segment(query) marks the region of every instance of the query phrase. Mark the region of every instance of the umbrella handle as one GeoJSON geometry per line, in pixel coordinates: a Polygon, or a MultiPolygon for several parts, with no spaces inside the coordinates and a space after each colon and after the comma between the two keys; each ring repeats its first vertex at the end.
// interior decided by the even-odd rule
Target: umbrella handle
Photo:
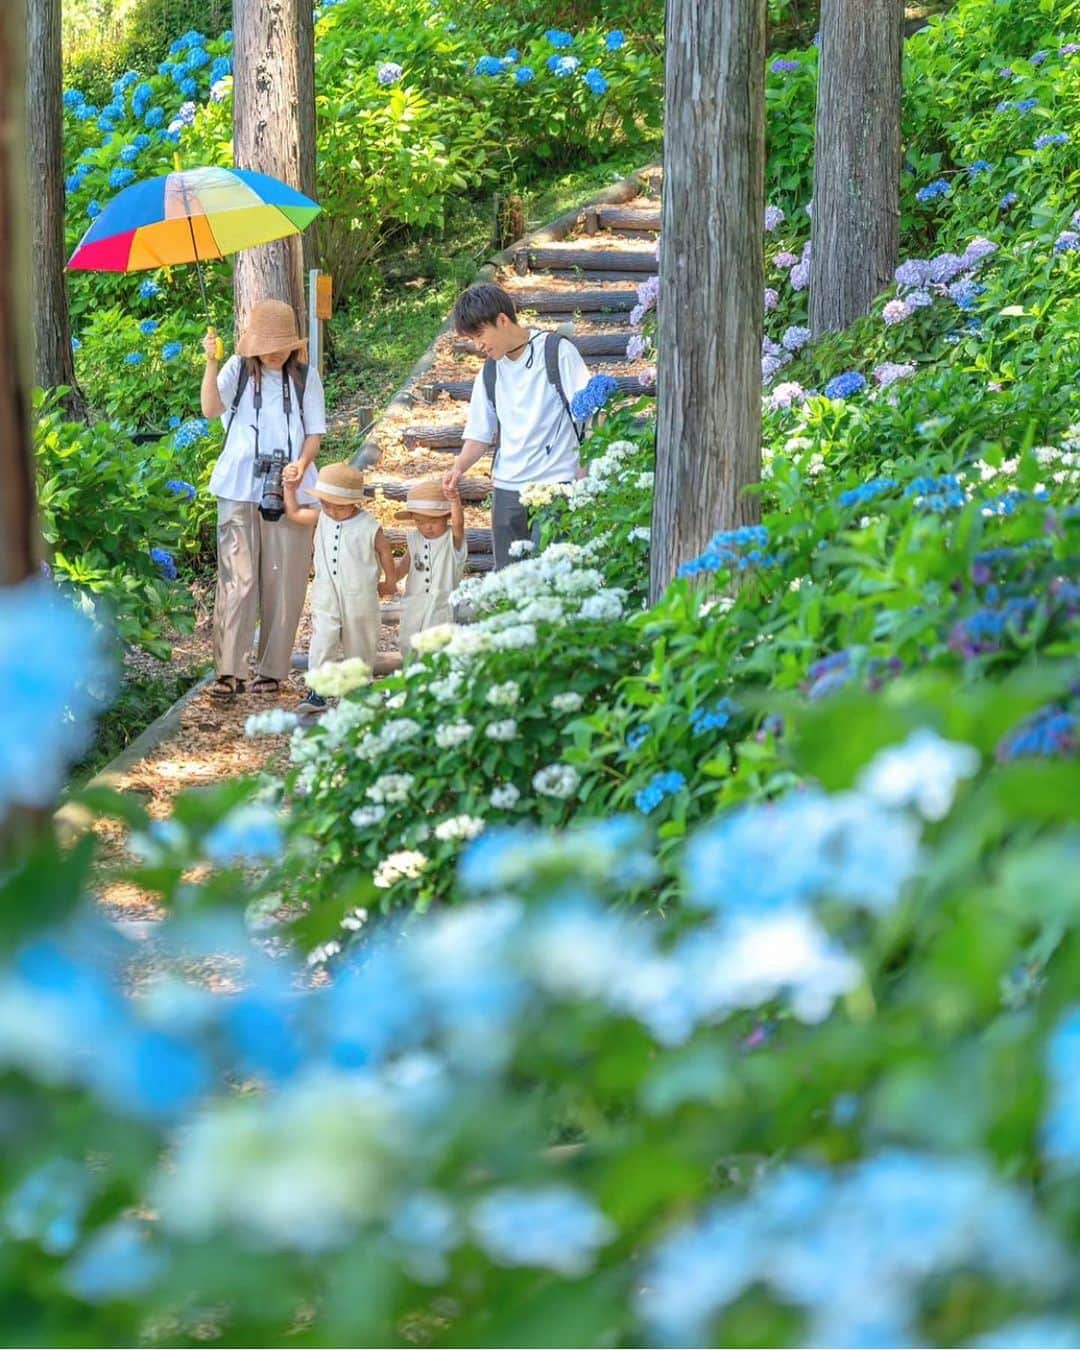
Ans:
{"type": "Polygon", "coordinates": [[[215,354],[215,359],[219,362],[223,359],[225,351],[223,339],[217,333],[213,326],[209,326],[207,330],[208,336],[212,336],[216,339],[215,354]]]}

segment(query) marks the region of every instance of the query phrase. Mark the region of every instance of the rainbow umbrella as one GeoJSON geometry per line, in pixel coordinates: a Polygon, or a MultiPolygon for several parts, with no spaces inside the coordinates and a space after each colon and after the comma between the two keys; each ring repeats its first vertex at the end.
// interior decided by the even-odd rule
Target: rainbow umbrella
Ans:
{"type": "Polygon", "coordinates": [[[205,167],[174,172],[131,184],[115,196],[92,222],[66,265],[71,270],[129,272],[195,262],[197,268],[204,307],[207,299],[200,263],[300,232],[322,209],[317,203],[272,176],[248,170],[205,167]]]}

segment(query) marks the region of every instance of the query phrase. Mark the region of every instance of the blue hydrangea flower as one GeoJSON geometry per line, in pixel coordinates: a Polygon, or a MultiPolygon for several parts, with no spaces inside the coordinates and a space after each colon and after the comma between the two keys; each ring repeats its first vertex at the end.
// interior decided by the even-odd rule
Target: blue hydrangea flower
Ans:
{"type": "Polygon", "coordinates": [[[966,494],[955,475],[947,474],[935,479],[925,475],[917,477],[908,484],[903,495],[925,509],[939,513],[962,508],[966,503],[966,494]]]}
{"type": "Polygon", "coordinates": [[[1054,251],[1059,253],[1080,250],[1080,233],[1074,230],[1065,230],[1060,233],[1054,244],[1054,251]]]}
{"type": "Polygon", "coordinates": [[[624,46],[626,41],[625,36],[622,30],[614,30],[606,35],[605,44],[608,50],[613,52],[619,50],[624,46]]]}
{"type": "Polygon", "coordinates": [[[159,325],[158,321],[153,319],[148,318],[141,321],[139,327],[144,336],[151,336],[157,329],[159,325]]]}
{"type": "Polygon", "coordinates": [[[164,123],[165,115],[164,110],[160,107],[152,107],[146,114],[144,121],[146,126],[152,129],[158,128],[164,123]]]}
{"type": "Polygon", "coordinates": [[[776,564],[777,558],[765,551],[768,543],[768,527],[758,525],[741,527],[731,531],[721,531],[714,535],[706,551],[698,557],[683,563],[678,570],[679,577],[692,577],[705,573],[711,573],[723,570],[745,571],[752,567],[768,567],[776,564]]]}
{"type": "Polygon", "coordinates": [[[70,193],[77,191],[81,186],[86,176],[89,172],[89,168],[84,164],[79,164],[76,169],[66,180],[66,190],[70,193]]]}
{"type": "Polygon", "coordinates": [[[178,449],[187,449],[206,436],[210,426],[206,418],[195,418],[181,424],[177,430],[174,439],[174,446],[178,449]]]}
{"type": "Polygon", "coordinates": [[[980,159],[969,165],[967,171],[970,176],[974,178],[979,176],[980,174],[992,171],[993,166],[987,161],[980,159]]]}
{"type": "Polygon", "coordinates": [[[1034,149],[1041,150],[1054,146],[1063,145],[1069,142],[1070,138],[1069,133],[1065,132],[1060,132],[1056,133],[1049,133],[1038,136],[1034,142],[1034,149]]]}
{"type": "Polygon", "coordinates": [[[214,83],[219,80],[228,76],[232,73],[232,63],[230,58],[226,56],[218,56],[213,63],[209,75],[210,83],[214,83]]]}
{"type": "Polygon", "coordinates": [[[530,82],[534,79],[534,71],[529,66],[520,66],[515,73],[515,80],[520,85],[524,85],[530,82]]]}
{"type": "Polygon", "coordinates": [[[943,178],[939,178],[917,190],[916,195],[917,200],[921,202],[928,202],[948,194],[950,190],[950,184],[943,178]]]}
{"type": "Polygon", "coordinates": [[[896,480],[889,478],[875,478],[841,493],[838,499],[840,504],[845,507],[858,506],[863,506],[890,492],[898,486],[896,480]]]}
{"type": "Polygon", "coordinates": [[[978,296],[985,292],[985,287],[971,280],[962,280],[948,285],[948,295],[958,307],[965,311],[972,309],[978,296]]]}
{"type": "Polygon", "coordinates": [[[1077,717],[1059,705],[1051,704],[1028,718],[1001,740],[996,751],[997,758],[1001,763],[1029,757],[1051,758],[1074,757],[1080,749],[1080,724],[1077,717]]]}
{"type": "Polygon", "coordinates": [[[1019,200],[1017,192],[1009,192],[1003,196],[999,203],[999,209],[1003,212],[1009,211],[1016,203],[1019,200]]]}
{"type": "Polygon", "coordinates": [[[87,206],[86,211],[87,216],[91,219],[96,218],[101,212],[101,208],[96,199],[90,201],[87,206]]]}
{"type": "Polygon", "coordinates": [[[469,1220],[478,1243],[494,1260],[504,1265],[546,1268],[566,1276],[582,1276],[592,1267],[596,1249],[612,1240],[616,1234],[615,1228],[595,1207],[592,1202],[566,1186],[553,1185],[533,1190],[506,1188],[491,1193],[473,1207],[469,1220]]]}
{"type": "Polygon", "coordinates": [[[79,338],[75,336],[72,336],[71,341],[71,348],[72,352],[76,352],[80,350],[83,344],[79,338]]]}
{"type": "Polygon", "coordinates": [[[605,93],[609,84],[599,69],[593,67],[586,71],[582,80],[592,93],[599,96],[605,93]]]}
{"type": "Polygon", "coordinates": [[[157,282],[151,279],[146,279],[141,284],[139,290],[140,297],[147,300],[157,298],[160,294],[160,287],[157,282]]]}
{"type": "Polygon", "coordinates": [[[181,418],[175,415],[168,418],[167,425],[169,429],[173,429],[178,428],[181,424],[181,418]]]}
{"type": "Polygon", "coordinates": [[[484,55],[475,63],[474,74],[485,77],[494,77],[502,74],[504,67],[501,59],[490,55],[484,55]]]}
{"type": "Polygon", "coordinates": [[[579,59],[571,55],[554,55],[548,58],[547,66],[557,77],[563,77],[572,74],[580,65],[579,59]]]}
{"type": "Polygon", "coordinates": [[[1031,64],[1036,66],[1040,65],[1046,61],[1048,54],[1046,51],[1040,50],[1033,54],[1029,59],[1031,64]]]}
{"type": "Polygon", "coordinates": [[[378,66],[376,75],[377,81],[380,85],[387,86],[394,84],[403,77],[403,66],[393,62],[384,62],[378,66]]]}
{"type": "Polygon", "coordinates": [[[84,104],[86,100],[82,92],[76,89],[69,89],[64,91],[63,98],[63,104],[65,108],[72,110],[78,108],[84,104]]]}
{"type": "Polygon", "coordinates": [[[168,550],[156,547],[150,549],[149,555],[152,561],[158,568],[164,578],[171,581],[177,579],[178,574],[172,554],[168,550]]]}
{"type": "Polygon", "coordinates": [[[121,163],[129,165],[133,163],[138,157],[139,151],[137,146],[131,144],[123,147],[120,152],[121,163]]]}
{"type": "Polygon", "coordinates": [[[283,845],[281,824],[275,812],[264,805],[253,803],[234,808],[223,820],[218,823],[204,841],[204,850],[209,858],[220,865],[230,865],[241,862],[280,855],[283,845]]]}
{"type": "Polygon", "coordinates": [[[200,69],[210,63],[211,59],[209,54],[204,48],[196,47],[190,51],[185,64],[188,71],[193,72],[200,69]]]}
{"type": "Polygon", "coordinates": [[[128,168],[115,168],[110,172],[109,179],[109,186],[114,189],[120,189],[126,186],[135,179],[134,171],[128,168]]]}
{"type": "Polygon", "coordinates": [[[657,772],[647,785],[635,794],[635,804],[642,813],[648,814],[658,807],[665,798],[682,790],[687,785],[684,775],[677,771],[657,772]]]}
{"type": "Polygon", "coordinates": [[[616,392],[618,388],[617,380],[612,376],[602,374],[591,377],[584,389],[575,394],[571,402],[571,412],[576,420],[584,421],[601,409],[616,392]]]}
{"type": "Polygon", "coordinates": [[[90,120],[97,115],[98,110],[95,105],[88,103],[84,103],[74,108],[74,115],[78,121],[83,122],[90,120]]]}
{"type": "Polygon", "coordinates": [[[93,719],[102,709],[112,683],[111,668],[96,628],[51,583],[39,578],[0,588],[0,686],[7,694],[0,702],[0,818],[15,804],[37,807],[49,807],[60,790],[69,765],[78,759],[92,737],[93,719]]]}
{"type": "Polygon", "coordinates": [[[517,48],[512,47],[508,49],[503,58],[504,62],[512,64],[517,62],[519,58],[519,52],[517,48]]]}
{"type": "Polygon", "coordinates": [[[695,736],[726,727],[734,714],[738,711],[737,705],[725,696],[710,708],[695,708],[691,715],[691,725],[695,736]]]}
{"type": "Polygon", "coordinates": [[[651,727],[644,725],[639,725],[631,730],[627,735],[626,740],[627,747],[633,752],[637,750],[651,734],[651,727]]]}
{"type": "Polygon", "coordinates": [[[557,48],[564,48],[573,44],[573,36],[567,31],[551,29],[546,31],[544,36],[550,45],[557,48]]]}
{"type": "Polygon", "coordinates": [[[834,400],[845,399],[865,389],[866,385],[865,377],[861,373],[854,371],[849,371],[836,376],[827,383],[824,390],[825,397],[834,400]]]}
{"type": "Polygon", "coordinates": [[[180,82],[180,89],[183,94],[188,97],[194,96],[197,91],[197,84],[193,78],[187,77],[180,82]]]}
{"type": "Polygon", "coordinates": [[[165,485],[168,490],[176,495],[181,495],[190,500],[194,499],[196,495],[196,490],[194,486],[184,480],[177,480],[168,480],[165,485]]]}
{"type": "Polygon", "coordinates": [[[801,62],[797,60],[791,60],[779,58],[771,62],[770,69],[773,73],[781,74],[786,73],[792,73],[801,69],[801,62]]]}
{"type": "Polygon", "coordinates": [[[143,133],[138,133],[134,139],[133,145],[140,152],[150,146],[152,142],[152,138],[143,133]]]}
{"type": "Polygon", "coordinates": [[[183,349],[183,344],[177,341],[173,341],[165,344],[162,348],[161,353],[163,361],[168,362],[177,358],[181,353],[183,349]]]}
{"type": "Polygon", "coordinates": [[[124,364],[128,366],[138,366],[145,362],[145,354],[140,351],[134,351],[125,355],[124,364]]]}
{"type": "Polygon", "coordinates": [[[1038,101],[1036,97],[1030,97],[1016,102],[1016,111],[1026,113],[1034,109],[1038,106],[1038,101]]]}

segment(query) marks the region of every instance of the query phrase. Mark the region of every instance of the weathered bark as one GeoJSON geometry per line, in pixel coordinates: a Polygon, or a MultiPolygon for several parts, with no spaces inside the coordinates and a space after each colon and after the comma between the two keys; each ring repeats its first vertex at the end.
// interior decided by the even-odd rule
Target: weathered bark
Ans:
{"type": "Polygon", "coordinates": [[[715,531],[754,522],[758,517],[757,498],[742,491],[760,478],[762,297],[763,286],[765,0],[666,0],[665,144],[660,275],[657,457],[652,525],[650,591],[654,602],[674,576],[680,563],[702,552],[715,531]]]}
{"type": "MultiPolygon", "coordinates": [[[[299,96],[297,114],[299,132],[300,190],[312,199],[316,199],[316,129],[314,28],[313,5],[299,0],[297,14],[298,79],[299,96]]],[[[301,235],[302,260],[305,271],[317,265],[316,233],[309,229],[301,235]]]]}
{"type": "Polygon", "coordinates": [[[890,284],[899,256],[899,185],[901,165],[901,74],[904,9],[902,0],[822,0],[820,74],[816,116],[810,302],[810,327],[815,334],[842,329],[870,310],[874,298],[890,284]]]}
{"type": "Polygon", "coordinates": [[[85,404],[75,385],[65,273],[65,189],[63,142],[61,33],[61,0],[29,0],[26,17],[26,49],[27,151],[34,190],[29,199],[34,266],[32,273],[35,382],[43,388],[68,387],[71,392],[64,401],[71,417],[85,418],[85,404]]]}
{"type": "MultiPolygon", "coordinates": [[[[307,0],[233,0],[234,58],[234,153],[237,166],[271,174],[302,191],[311,192],[314,166],[314,111],[313,36],[301,41],[301,11],[311,7],[307,0]]],[[[238,332],[242,330],[252,305],[261,298],[278,298],[292,303],[303,330],[306,318],[302,237],[292,236],[238,253],[234,277],[235,320],[238,332]]]]}
{"type": "Polygon", "coordinates": [[[31,322],[27,285],[31,274],[26,169],[24,60],[26,48],[26,13],[24,0],[5,0],[0,6],[0,349],[6,356],[0,364],[0,505],[0,585],[11,585],[34,573],[37,567],[35,496],[28,393],[32,377],[31,322]]]}

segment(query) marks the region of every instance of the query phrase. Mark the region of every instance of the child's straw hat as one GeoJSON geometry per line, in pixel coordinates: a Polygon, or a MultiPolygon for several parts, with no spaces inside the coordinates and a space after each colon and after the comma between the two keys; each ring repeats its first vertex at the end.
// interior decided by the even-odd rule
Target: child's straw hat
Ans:
{"type": "Polygon", "coordinates": [[[281,351],[302,349],[305,344],[298,332],[295,312],[290,304],[276,299],[265,299],[256,303],[251,310],[246,327],[236,347],[237,353],[244,357],[256,357],[281,351]]]}
{"type": "Polygon", "coordinates": [[[407,495],[405,508],[396,512],[396,520],[409,520],[415,515],[436,517],[450,514],[453,509],[440,480],[432,479],[418,482],[410,486],[407,495]]]}
{"type": "Polygon", "coordinates": [[[340,462],[328,465],[320,469],[316,484],[311,488],[311,492],[321,499],[336,503],[360,503],[364,496],[364,475],[348,463],[340,462]]]}

